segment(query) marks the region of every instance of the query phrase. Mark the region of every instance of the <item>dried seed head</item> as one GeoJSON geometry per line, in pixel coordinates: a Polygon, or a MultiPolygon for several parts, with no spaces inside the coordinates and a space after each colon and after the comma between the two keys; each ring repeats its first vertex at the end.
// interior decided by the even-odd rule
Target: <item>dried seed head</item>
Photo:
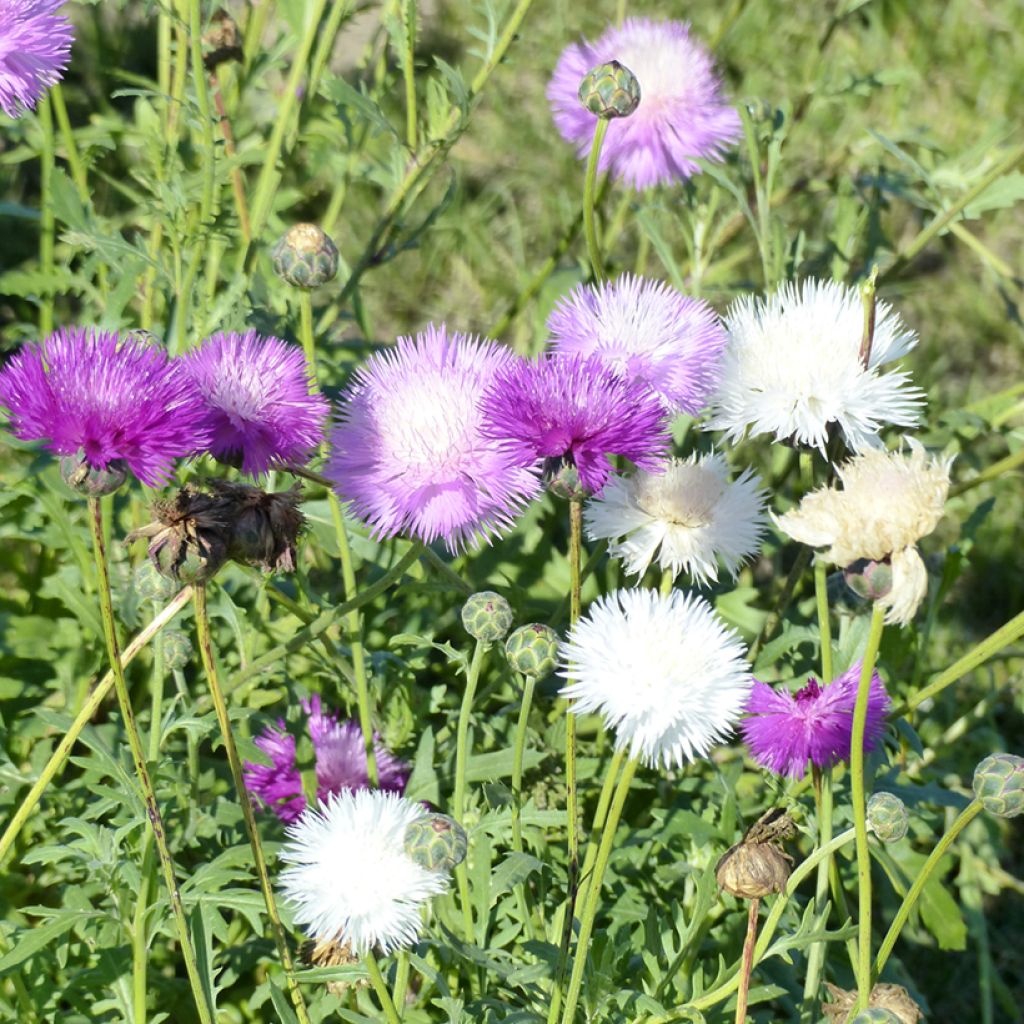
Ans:
{"type": "MultiPolygon", "coordinates": [[[[314,967],[329,967],[346,966],[358,964],[359,958],[352,950],[348,943],[322,937],[312,944],[312,949],[306,952],[314,967]]],[[[361,978],[350,982],[337,980],[327,982],[326,987],[331,994],[342,996],[351,988],[368,987],[369,979],[361,978]]]]}
{"type": "Polygon", "coordinates": [[[243,57],[242,37],[237,24],[229,13],[223,9],[219,9],[212,15],[210,27],[202,36],[203,64],[207,71],[212,71],[220,64],[233,61],[241,61],[243,57]]]}
{"type": "MultiPolygon", "coordinates": [[[[891,1024],[915,1024],[924,1017],[919,1008],[904,987],[887,983],[878,983],[872,989],[869,996],[868,1008],[852,1019],[865,1024],[869,1022],[887,1022],[891,1024]]],[[[822,1011],[832,1024],[846,1024],[857,1001],[857,992],[844,990],[833,984],[826,982],[826,987],[833,1002],[823,1004],[822,1011]]]]}
{"type": "Polygon", "coordinates": [[[302,487],[297,484],[287,491],[270,493],[251,486],[217,480],[209,482],[211,487],[224,504],[224,515],[231,526],[228,556],[240,563],[257,567],[266,572],[291,572],[295,569],[298,538],[305,525],[305,518],[299,509],[302,487]]]}
{"type": "Polygon", "coordinates": [[[729,849],[720,859],[716,867],[716,878],[720,888],[740,898],[747,899],[760,898],[774,892],[783,892],[792,869],[792,860],[782,849],[782,841],[795,835],[796,828],[792,818],[780,808],[771,808],[748,829],[741,841],[729,849]]]}

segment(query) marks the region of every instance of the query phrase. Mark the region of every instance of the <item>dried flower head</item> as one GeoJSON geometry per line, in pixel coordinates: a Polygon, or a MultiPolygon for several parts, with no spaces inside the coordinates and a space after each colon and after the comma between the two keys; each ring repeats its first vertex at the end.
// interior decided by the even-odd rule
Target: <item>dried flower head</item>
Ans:
{"type": "Polygon", "coordinates": [[[792,859],[783,849],[782,840],[795,836],[796,828],[792,818],[779,808],[771,808],[748,829],[740,842],[732,846],[719,860],[716,866],[716,879],[720,888],[742,899],[759,899],[771,893],[783,891],[791,873],[792,859]]]}
{"type": "MultiPolygon", "coordinates": [[[[869,1011],[880,1011],[890,1013],[899,1024],[916,1024],[924,1018],[920,1009],[903,986],[887,983],[876,983],[869,994],[868,1007],[869,1011]]],[[[843,990],[830,982],[826,982],[826,987],[833,1001],[822,1005],[822,1010],[832,1024],[846,1024],[857,1002],[857,992],[843,990]]]]}
{"type": "Polygon", "coordinates": [[[57,13],[64,0],[0,0],[0,107],[10,118],[17,118],[27,110],[33,110],[45,89],[59,81],[69,62],[71,46],[74,37],[71,22],[65,15],[57,13]]]}
{"type": "Polygon", "coordinates": [[[209,481],[209,486],[225,501],[226,513],[231,525],[229,557],[240,563],[260,568],[266,572],[291,572],[295,569],[297,540],[305,525],[305,518],[299,508],[302,490],[298,483],[287,491],[270,493],[254,487],[215,479],[209,481]]]}
{"type": "Polygon", "coordinates": [[[214,12],[211,18],[209,27],[202,37],[203,63],[208,72],[215,70],[220,64],[242,60],[244,55],[242,35],[236,22],[229,12],[222,8],[214,12]]]}
{"type": "Polygon", "coordinates": [[[589,154],[598,117],[579,102],[580,81],[597,65],[616,60],[631,70],[639,84],[640,100],[632,116],[610,121],[599,159],[599,171],[610,171],[614,177],[640,190],[662,183],[687,179],[700,171],[700,160],[720,161],[724,151],[740,136],[740,121],[736,111],[725,103],[709,51],[692,39],[686,22],[632,18],[609,28],[593,43],[583,40],[564,49],[546,91],[557,129],[565,140],[575,145],[581,159],[589,154]]]}

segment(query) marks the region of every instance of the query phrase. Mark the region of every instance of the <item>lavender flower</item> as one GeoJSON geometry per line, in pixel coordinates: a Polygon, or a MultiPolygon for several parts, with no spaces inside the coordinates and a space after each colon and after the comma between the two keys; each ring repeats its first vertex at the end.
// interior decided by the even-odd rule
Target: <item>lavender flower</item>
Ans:
{"type": "MultiPolygon", "coordinates": [[[[822,686],[812,676],[803,688],[793,694],[756,680],[747,707],[748,715],[741,724],[741,730],[755,762],[776,773],[802,779],[809,759],[818,768],[829,767],[850,756],[854,712],[861,669],[860,661],[830,684],[822,686]]],[[[880,677],[875,672],[870,683],[864,741],[865,751],[871,751],[883,732],[890,701],[880,677]]]]}
{"type": "Polygon", "coordinates": [[[501,372],[485,400],[488,435],[500,440],[520,465],[538,470],[569,462],[575,466],[582,489],[597,495],[603,488],[611,470],[607,455],[622,455],[644,469],[657,469],[669,443],[665,412],[657,395],[642,381],[618,376],[598,358],[547,354],[532,362],[516,361],[501,372]]]}
{"type": "Polygon", "coordinates": [[[721,160],[724,149],[740,136],[740,120],[734,109],[725,103],[709,52],[691,38],[686,22],[631,18],[619,26],[610,26],[594,44],[584,40],[570,45],[560,57],[546,92],[557,128],[565,140],[576,145],[579,157],[588,156],[598,118],[579,103],[578,92],[582,78],[595,66],[616,59],[631,70],[640,84],[641,101],[632,116],[610,120],[599,160],[599,168],[639,190],[675,180],[686,180],[700,170],[698,159],[721,160]]]}
{"type": "Polygon", "coordinates": [[[68,65],[73,37],[72,25],[66,16],[56,13],[64,0],[0,0],[0,107],[10,118],[17,118],[27,110],[32,110],[45,89],[60,80],[62,72],[68,65]]]}
{"type": "Polygon", "coordinates": [[[81,452],[90,467],[101,471],[120,459],[144,483],[153,487],[168,480],[175,459],[204,449],[209,437],[203,406],[194,384],[171,363],[163,350],[133,339],[121,341],[117,334],[90,328],[68,328],[50,335],[41,345],[26,344],[0,372],[0,403],[11,411],[11,430],[21,440],[45,440],[48,449],[64,456],[81,452]]]}
{"type": "Polygon", "coordinates": [[[207,407],[212,435],[208,451],[223,461],[240,460],[242,471],[257,477],[276,464],[303,463],[322,439],[329,406],[326,399],[312,390],[303,351],[275,337],[264,337],[251,330],[245,334],[217,333],[205,341],[199,348],[185,356],[183,362],[207,407]]]}
{"type": "Polygon", "coordinates": [[[683,411],[693,416],[699,414],[716,382],[718,363],[728,338],[715,312],[705,301],[685,296],[665,283],[626,274],[610,284],[579,286],[557,305],[547,322],[555,351],[569,355],[597,356],[619,375],[643,381],[658,393],[669,412],[683,411]]]}
{"type": "Polygon", "coordinates": [[[531,473],[515,463],[498,442],[485,436],[482,397],[497,373],[515,363],[511,352],[495,342],[448,331],[443,323],[411,338],[401,337],[393,350],[373,356],[357,374],[342,402],[339,421],[332,434],[332,453],[325,472],[358,516],[369,522],[376,536],[392,536],[405,530],[429,543],[442,536],[453,553],[478,538],[508,529],[539,486],[531,473]]]}
{"type": "MultiPolygon", "coordinates": [[[[306,724],[316,757],[317,796],[320,802],[343,791],[356,791],[370,788],[363,737],[359,723],[350,720],[340,722],[333,712],[323,710],[319,695],[314,695],[308,700],[302,700],[301,705],[307,716],[306,724]]],[[[277,727],[269,727],[253,741],[270,759],[270,765],[245,762],[245,785],[261,804],[272,811],[286,824],[297,820],[306,807],[300,770],[296,762],[296,738],[286,731],[284,720],[278,720],[277,727]]],[[[402,794],[411,772],[409,767],[386,749],[375,734],[374,747],[380,790],[402,794]]]]}

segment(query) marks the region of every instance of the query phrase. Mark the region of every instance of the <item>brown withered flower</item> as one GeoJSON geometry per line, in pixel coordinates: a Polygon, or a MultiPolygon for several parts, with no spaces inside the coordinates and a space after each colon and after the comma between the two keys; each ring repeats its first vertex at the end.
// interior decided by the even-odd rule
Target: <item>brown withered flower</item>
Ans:
{"type": "MultiPolygon", "coordinates": [[[[886,983],[878,983],[871,990],[868,1000],[868,1009],[884,1009],[891,1012],[905,1024],[916,1024],[924,1018],[920,1009],[903,986],[886,983]]],[[[833,984],[826,982],[826,987],[833,1002],[822,1004],[822,1011],[832,1024],[844,1024],[851,1015],[857,1001],[857,992],[844,990],[833,984]]]]}
{"type": "Polygon", "coordinates": [[[267,493],[258,488],[220,480],[212,480],[208,484],[224,504],[231,526],[228,555],[235,561],[260,568],[266,572],[290,572],[295,570],[297,540],[305,524],[305,518],[299,508],[302,490],[299,484],[284,492],[267,493]]]}
{"type": "MultiPolygon", "coordinates": [[[[359,959],[347,942],[321,938],[310,944],[313,949],[307,949],[307,957],[315,967],[325,967],[346,966],[358,964],[359,959]]],[[[340,980],[328,981],[326,986],[329,993],[340,996],[353,987],[367,987],[370,981],[364,978],[349,982],[340,980]]]]}
{"type": "Polygon", "coordinates": [[[225,9],[219,9],[213,14],[209,29],[202,35],[203,63],[207,71],[212,71],[220,64],[243,59],[242,37],[237,24],[230,14],[225,9]]]}
{"type": "Polygon", "coordinates": [[[791,873],[793,859],[784,852],[782,841],[796,834],[795,824],[790,816],[779,808],[772,808],[759,818],[747,831],[740,842],[734,845],[720,858],[716,867],[716,878],[720,888],[742,899],[759,899],[771,893],[783,891],[791,873]]]}

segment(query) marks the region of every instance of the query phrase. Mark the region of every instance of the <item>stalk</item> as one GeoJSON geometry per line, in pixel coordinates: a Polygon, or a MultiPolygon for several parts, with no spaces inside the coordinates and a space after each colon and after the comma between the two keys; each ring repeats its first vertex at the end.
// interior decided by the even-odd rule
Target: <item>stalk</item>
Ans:
{"type": "Polygon", "coordinates": [[[367,969],[370,982],[381,1004],[384,1016],[389,1024],[401,1024],[400,1018],[376,959],[372,951],[368,950],[360,959],[367,969]]]}
{"type": "Polygon", "coordinates": [[[735,1017],[735,1024],[745,1024],[749,990],[749,984],[752,971],[755,945],[756,941],[758,916],[760,905],[760,898],[754,897],[749,904],[747,930],[743,948],[735,1017]]]}
{"type": "MultiPolygon", "coordinates": [[[[824,771],[814,766],[812,770],[814,780],[818,822],[818,848],[827,847],[831,841],[833,833],[832,825],[833,807],[832,769],[827,767],[824,771]]],[[[814,1021],[813,1007],[818,997],[828,942],[822,941],[812,945],[809,951],[803,997],[802,1020],[814,1021]]],[[[826,857],[818,864],[815,899],[815,910],[817,914],[823,913],[828,903],[831,863],[831,857],[826,857]]],[[[831,681],[823,678],[822,683],[831,681]]]]}
{"type": "Polygon", "coordinates": [[[591,268],[591,275],[594,281],[598,283],[605,279],[596,224],[596,200],[598,163],[608,125],[607,118],[598,118],[586,168],[583,205],[584,229],[588,258],[591,268]]]}
{"type": "Polygon", "coordinates": [[[406,0],[403,18],[404,23],[403,30],[404,42],[402,56],[402,66],[405,91],[406,119],[406,141],[410,150],[415,151],[418,139],[414,60],[416,32],[416,0],[406,0]]]}
{"type": "MultiPolygon", "coordinates": [[[[37,104],[37,118],[41,133],[40,162],[40,197],[41,211],[39,245],[40,270],[45,279],[52,280],[54,269],[55,218],[52,199],[52,182],[55,166],[55,145],[52,113],[49,96],[43,95],[37,104]]],[[[46,288],[40,300],[39,323],[40,334],[45,337],[52,332],[54,320],[54,297],[50,288],[46,288]]]]}
{"type": "MultiPolygon", "coordinates": [[[[577,800],[576,743],[576,716],[570,711],[566,711],[566,765],[568,848],[569,859],[568,872],[567,929],[571,930],[579,879],[579,848],[577,800]]],[[[578,499],[572,499],[569,504],[570,518],[570,544],[569,555],[571,584],[570,595],[570,629],[577,623],[581,613],[581,558],[582,536],[582,502],[578,499]]]]}
{"type": "MultiPolygon", "coordinates": [[[[512,797],[511,815],[512,837],[512,850],[517,853],[523,853],[523,844],[521,822],[523,764],[527,726],[536,680],[534,674],[520,676],[523,690],[516,729],[511,783],[512,797]]],[[[524,926],[531,939],[537,940],[525,880],[516,884],[516,896],[524,922],[524,926]]]]}

